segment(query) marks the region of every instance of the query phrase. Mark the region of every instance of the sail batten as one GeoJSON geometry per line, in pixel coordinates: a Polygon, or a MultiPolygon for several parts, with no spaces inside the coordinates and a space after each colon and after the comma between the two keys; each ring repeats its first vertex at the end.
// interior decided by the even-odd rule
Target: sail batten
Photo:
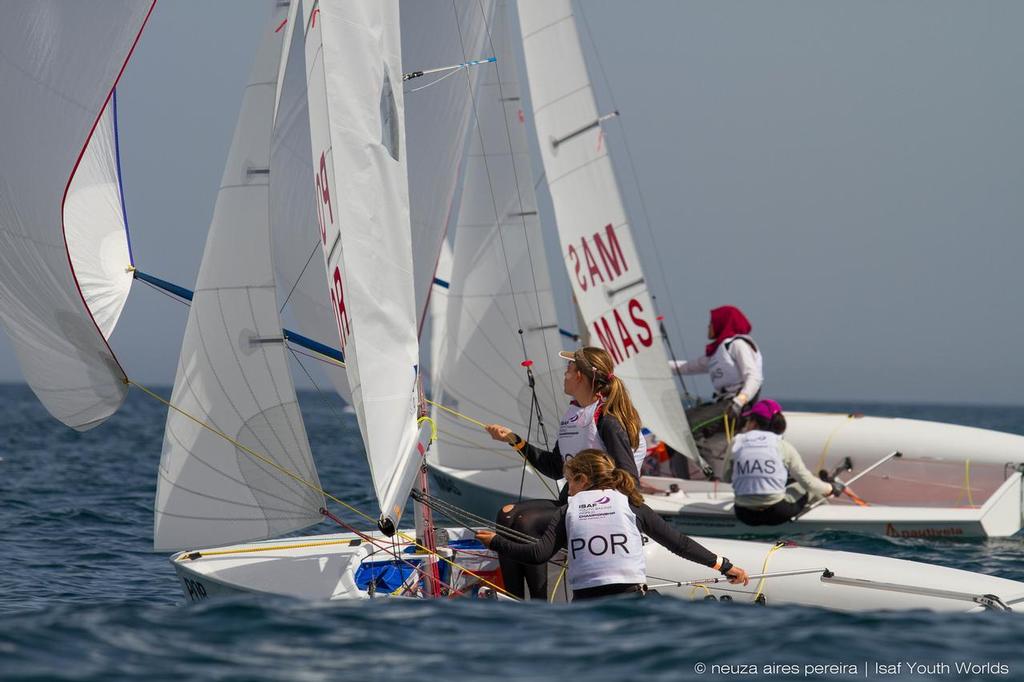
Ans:
{"type": "Polygon", "coordinates": [[[282,35],[274,30],[285,15],[280,6],[270,21],[252,68],[221,184],[192,301],[167,420],[155,502],[154,545],[158,551],[266,539],[319,523],[324,502],[289,370],[284,343],[271,253],[269,172],[271,136],[282,35]]]}
{"type": "Polygon", "coordinates": [[[658,332],[659,326],[600,125],[603,118],[597,109],[569,0],[518,3],[519,19],[539,147],[553,203],[564,260],[582,321],[581,334],[608,351],[616,365],[615,374],[624,381],[643,422],[663,441],[695,460],[699,459],[658,332]]]}

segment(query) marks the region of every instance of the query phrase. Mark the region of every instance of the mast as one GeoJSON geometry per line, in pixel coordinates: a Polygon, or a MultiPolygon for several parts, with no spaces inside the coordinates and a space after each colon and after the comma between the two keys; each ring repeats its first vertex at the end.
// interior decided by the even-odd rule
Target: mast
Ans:
{"type": "Polygon", "coordinates": [[[598,112],[569,0],[517,3],[537,136],[557,222],[562,253],[578,307],[592,342],[604,348],[616,363],[615,373],[626,385],[643,422],[665,442],[703,466],[691,434],[669,368],[665,348],[658,341],[658,323],[601,128],[602,121],[618,114],[598,112]]]}

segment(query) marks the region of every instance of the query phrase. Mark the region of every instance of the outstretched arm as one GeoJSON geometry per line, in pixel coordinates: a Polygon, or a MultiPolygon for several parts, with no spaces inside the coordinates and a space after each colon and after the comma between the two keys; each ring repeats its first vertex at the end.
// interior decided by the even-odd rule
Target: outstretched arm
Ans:
{"type": "Polygon", "coordinates": [[[535,542],[522,543],[513,541],[489,531],[480,531],[476,535],[486,546],[504,556],[515,561],[536,564],[542,563],[550,559],[560,549],[566,545],[565,515],[566,509],[564,505],[558,514],[553,517],[543,535],[535,542]]]}

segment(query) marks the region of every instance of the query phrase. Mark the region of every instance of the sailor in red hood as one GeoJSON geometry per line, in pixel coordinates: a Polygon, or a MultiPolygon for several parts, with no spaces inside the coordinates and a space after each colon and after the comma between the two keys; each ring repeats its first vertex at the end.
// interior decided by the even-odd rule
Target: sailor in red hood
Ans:
{"type": "Polygon", "coordinates": [[[701,357],[685,361],[669,361],[673,370],[684,375],[709,374],[714,391],[712,402],[687,409],[687,416],[701,454],[720,476],[725,454],[725,418],[729,419],[730,425],[735,424],[744,407],[756,400],[763,382],[762,355],[756,343],[750,336],[751,324],[741,310],[733,306],[722,306],[711,310],[708,337],[710,341],[701,357]]]}

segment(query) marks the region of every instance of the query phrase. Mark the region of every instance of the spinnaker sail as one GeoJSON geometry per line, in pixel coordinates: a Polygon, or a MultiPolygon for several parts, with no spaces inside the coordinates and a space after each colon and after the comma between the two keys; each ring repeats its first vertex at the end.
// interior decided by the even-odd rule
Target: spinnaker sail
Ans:
{"type": "Polygon", "coordinates": [[[153,7],[152,0],[100,0],[89,3],[7,3],[0,27],[0,79],[5,89],[0,108],[4,131],[0,139],[0,320],[8,333],[26,381],[50,413],[65,424],[81,431],[102,423],[119,408],[128,391],[125,374],[106,341],[122,309],[131,279],[117,164],[112,102],[112,93],[153,7]]]}

